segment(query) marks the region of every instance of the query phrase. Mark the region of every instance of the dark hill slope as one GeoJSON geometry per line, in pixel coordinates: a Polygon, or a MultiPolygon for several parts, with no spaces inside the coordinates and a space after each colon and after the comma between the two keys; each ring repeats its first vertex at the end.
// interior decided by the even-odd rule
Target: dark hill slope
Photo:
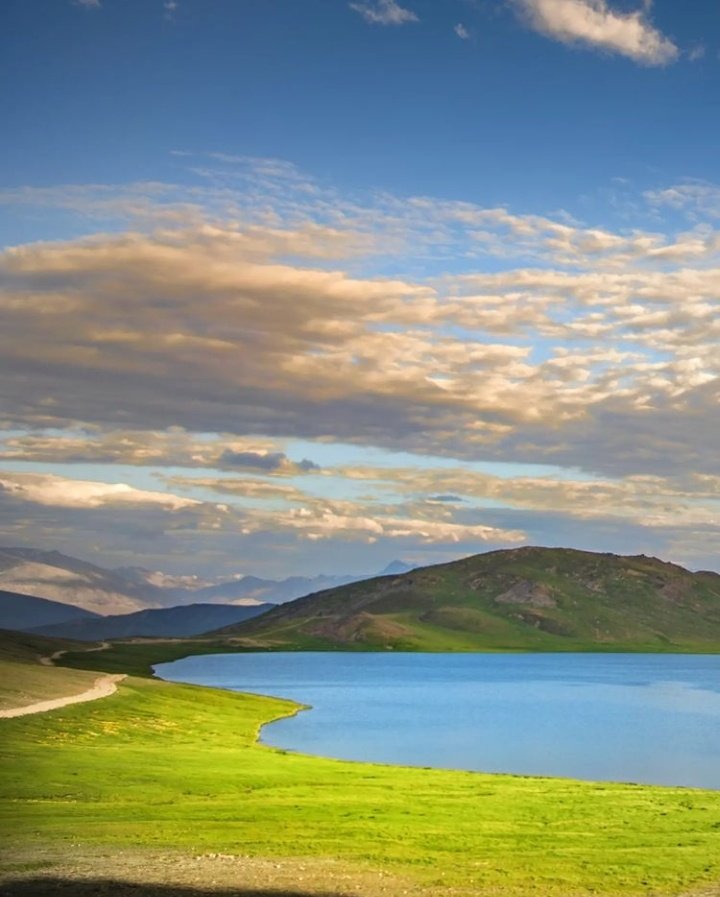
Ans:
{"type": "Polygon", "coordinates": [[[675,565],[644,556],[628,557],[571,550],[527,547],[472,556],[452,563],[418,569],[402,575],[382,577],[320,592],[274,609],[258,619],[222,630],[223,635],[242,636],[263,645],[297,647],[420,650],[665,650],[720,651],[720,574],[690,572],[675,565]]]}
{"type": "Polygon", "coordinates": [[[65,623],[69,621],[89,620],[100,618],[96,614],[75,606],[42,598],[0,589],[0,628],[15,630],[25,630],[41,626],[65,623]]]}
{"type": "MultiPolygon", "coordinates": [[[[0,663],[8,661],[38,665],[40,657],[47,657],[59,651],[86,651],[88,646],[79,642],[46,637],[24,632],[0,628],[0,663]]],[[[46,667],[51,671],[55,667],[46,667]]]]}
{"type": "Polygon", "coordinates": [[[129,614],[66,622],[55,625],[34,628],[33,632],[43,635],[87,641],[137,637],[188,637],[253,618],[269,610],[274,605],[264,604],[245,606],[206,604],[193,604],[169,608],[151,609],[129,614]]]}

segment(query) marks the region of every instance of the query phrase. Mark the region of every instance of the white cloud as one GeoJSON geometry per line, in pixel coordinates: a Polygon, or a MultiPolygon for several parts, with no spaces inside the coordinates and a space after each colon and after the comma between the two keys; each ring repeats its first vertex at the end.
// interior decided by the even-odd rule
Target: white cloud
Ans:
{"type": "MultiPolygon", "coordinates": [[[[325,260],[378,256],[419,266],[447,259],[519,258],[546,263],[618,268],[636,263],[650,263],[720,257],[718,233],[704,226],[680,235],[642,230],[613,232],[604,227],[587,226],[562,213],[551,216],[515,213],[503,207],[486,208],[469,202],[440,200],[425,196],[401,198],[385,193],[351,201],[327,185],[321,187],[283,160],[253,158],[214,153],[205,155],[223,166],[194,170],[197,176],[212,178],[213,186],[183,186],[144,181],[115,187],[103,185],[68,185],[44,188],[19,187],[0,191],[0,203],[19,215],[30,209],[35,219],[43,209],[64,209],[84,219],[85,227],[138,231],[157,229],[202,233],[208,243],[232,240],[236,252],[244,257],[292,256],[325,260]]],[[[710,209],[711,185],[694,183],[649,193],[645,197],[653,208],[661,206],[662,194],[678,189],[688,203],[690,186],[696,189],[699,206],[701,189],[708,195],[704,209],[710,209]]]]}
{"type": "Polygon", "coordinates": [[[316,473],[320,468],[310,459],[291,460],[276,442],[258,437],[246,438],[221,434],[199,438],[177,427],[170,427],[165,432],[116,430],[107,432],[87,424],[81,433],[69,428],[61,434],[38,432],[0,437],[0,460],[43,463],[86,464],[98,463],[150,467],[202,468],[229,471],[246,471],[272,477],[294,477],[316,473]]]}
{"type": "Polygon", "coordinates": [[[87,9],[100,8],[101,6],[100,0],[73,0],[74,5],[80,6],[87,9]]]}
{"type": "Polygon", "coordinates": [[[0,491],[20,501],[61,508],[79,508],[90,509],[116,505],[157,505],[173,511],[199,505],[199,501],[173,495],[169,493],[140,490],[123,483],[110,483],[76,480],[49,474],[27,474],[0,472],[0,491]]]}
{"type": "Polygon", "coordinates": [[[689,181],[661,189],[646,191],[643,196],[652,207],[667,207],[686,212],[692,218],[697,219],[697,216],[720,217],[720,185],[702,181],[689,181]]]}
{"type": "Polygon", "coordinates": [[[294,532],[302,538],[311,541],[338,539],[372,544],[382,539],[406,539],[423,545],[440,544],[451,545],[461,543],[489,543],[516,544],[526,541],[525,532],[479,524],[470,524],[447,520],[424,518],[410,513],[405,516],[389,513],[385,510],[348,502],[327,502],[315,501],[283,513],[266,514],[256,513],[248,515],[243,531],[247,534],[259,531],[294,532]]]}
{"type": "Polygon", "coordinates": [[[653,26],[646,18],[647,4],[641,9],[626,13],[610,8],[605,0],[513,0],[528,25],[540,33],[566,44],[580,43],[605,51],[625,56],[639,63],[647,65],[662,65],[675,61],[679,54],[677,46],[653,26]]]}
{"type": "Polygon", "coordinates": [[[260,499],[281,499],[287,501],[301,501],[305,499],[305,493],[295,487],[291,486],[268,482],[262,480],[245,478],[189,477],[175,475],[164,477],[165,482],[170,486],[185,489],[195,489],[208,490],[215,493],[243,498],[260,499]]]}
{"type": "Polygon", "coordinates": [[[471,36],[468,30],[461,22],[455,25],[453,30],[458,37],[463,40],[468,40],[471,36]]]}
{"type": "Polygon", "coordinates": [[[363,3],[349,3],[350,8],[358,12],[369,24],[394,25],[400,25],[419,20],[417,15],[410,10],[401,6],[394,0],[376,0],[374,5],[363,3]]]}
{"type": "Polygon", "coordinates": [[[385,468],[360,467],[342,469],[341,473],[349,479],[365,481],[386,493],[414,496],[418,503],[432,501],[432,496],[438,493],[451,496],[459,501],[486,500],[525,512],[557,512],[577,520],[598,519],[621,519],[649,528],[696,525],[718,525],[717,497],[720,477],[683,475],[664,477],[644,475],[630,476],[623,479],[585,479],[559,478],[554,475],[501,477],[464,468],[385,468]]]}

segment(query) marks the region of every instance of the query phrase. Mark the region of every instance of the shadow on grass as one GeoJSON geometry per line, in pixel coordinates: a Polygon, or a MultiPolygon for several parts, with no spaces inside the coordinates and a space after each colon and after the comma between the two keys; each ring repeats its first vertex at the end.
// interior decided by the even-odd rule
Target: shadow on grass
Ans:
{"type": "Polygon", "coordinates": [[[111,879],[69,879],[53,877],[36,877],[0,882],[0,897],[66,897],[352,897],[337,891],[307,891],[292,889],[233,887],[196,887],[168,884],[142,883],[111,879]]]}

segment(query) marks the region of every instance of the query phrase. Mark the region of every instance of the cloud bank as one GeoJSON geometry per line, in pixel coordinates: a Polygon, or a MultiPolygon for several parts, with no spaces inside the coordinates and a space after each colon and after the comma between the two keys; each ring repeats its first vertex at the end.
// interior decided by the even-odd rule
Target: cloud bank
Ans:
{"type": "Polygon", "coordinates": [[[279,161],[224,158],[244,187],[196,188],[183,197],[174,185],[45,189],[6,192],[0,199],[38,215],[45,206],[85,215],[91,232],[84,238],[13,246],[0,254],[0,391],[3,419],[0,537],[15,542],[44,540],[67,549],[67,515],[72,515],[75,538],[138,552],[164,551],[182,559],[186,540],[195,539],[205,559],[274,552],[288,556],[302,543],[304,563],[319,563],[310,546],[403,546],[407,557],[432,558],[567,534],[587,546],[662,548],[674,559],[711,557],[720,545],[714,495],[720,482],[716,437],[719,430],[720,239],[705,206],[713,196],[713,185],[679,184],[645,195],[650,226],[617,230],[576,221],[566,215],[543,216],[424,197],[377,195],[366,202],[327,191],[279,161]],[[328,463],[327,446],[415,456],[413,466],[328,463]],[[511,478],[476,469],[478,465],[548,465],[546,474],[516,471],[511,478]],[[688,214],[686,229],[661,225],[663,209],[688,214]],[[114,227],[97,229],[97,214],[114,227]]]}
{"type": "MultiPolygon", "coordinates": [[[[3,376],[0,387],[7,424],[20,428],[71,427],[81,423],[118,430],[144,431],[180,427],[190,432],[328,439],[473,459],[545,462],[616,473],[663,472],[680,462],[709,474],[719,469],[710,434],[717,421],[719,317],[717,313],[718,237],[714,232],[668,240],[655,234],[620,235],[476,210],[485,223],[484,251],[492,253],[496,237],[504,254],[510,237],[545,259],[546,267],[511,267],[497,273],[473,273],[418,280],[354,275],[341,269],[277,262],[271,235],[264,259],[246,249],[246,233],[221,227],[100,235],[74,242],[33,244],[8,250],[0,258],[3,376]]],[[[282,460],[242,446],[219,451],[216,464],[282,467],[282,460]]]]}

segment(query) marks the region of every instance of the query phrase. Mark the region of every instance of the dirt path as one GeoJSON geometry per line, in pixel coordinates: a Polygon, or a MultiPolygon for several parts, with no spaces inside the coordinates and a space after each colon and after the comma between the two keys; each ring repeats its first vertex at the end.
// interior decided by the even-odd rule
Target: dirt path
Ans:
{"type": "Polygon", "coordinates": [[[98,678],[93,687],[79,694],[38,702],[21,707],[4,710],[0,710],[0,718],[10,718],[49,711],[73,704],[91,701],[111,695],[117,691],[117,683],[126,678],[125,674],[108,674],[98,678]]]}
{"type": "MultiPolygon", "coordinates": [[[[86,702],[109,696],[117,691],[117,683],[126,678],[125,674],[108,674],[97,678],[93,687],[81,693],[33,703],[20,707],[0,710],[0,718],[11,718],[55,710],[73,704],[86,702]]],[[[39,656],[39,663],[44,666],[55,666],[55,662],[64,654],[68,653],[67,649],[61,649],[48,656],[39,656]]],[[[99,645],[85,649],[86,652],[102,651],[111,647],[109,642],[104,641],[99,645]]]]}
{"type": "MultiPolygon", "coordinates": [[[[54,666],[56,661],[65,654],[68,653],[68,649],[61,649],[48,656],[40,656],[39,659],[40,664],[46,666],[54,666]]],[[[85,653],[96,652],[106,650],[110,648],[110,643],[107,641],[103,641],[100,645],[93,647],[83,649],[85,653]]]]}

